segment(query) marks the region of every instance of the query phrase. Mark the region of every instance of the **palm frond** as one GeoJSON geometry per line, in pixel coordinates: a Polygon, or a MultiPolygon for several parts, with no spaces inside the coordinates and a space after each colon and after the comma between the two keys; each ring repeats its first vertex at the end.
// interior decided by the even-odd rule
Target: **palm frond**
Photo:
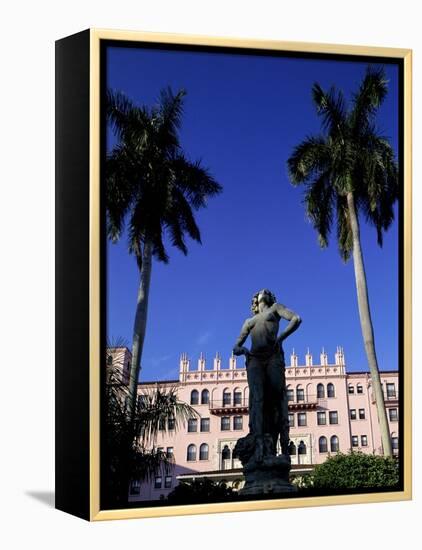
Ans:
{"type": "Polygon", "coordinates": [[[116,147],[111,154],[107,157],[105,165],[106,206],[107,218],[107,233],[110,239],[115,242],[119,239],[123,229],[125,217],[129,210],[133,197],[133,188],[130,164],[123,148],[116,147]]]}
{"type": "Polygon", "coordinates": [[[177,187],[186,197],[188,201],[195,210],[206,206],[208,198],[213,197],[221,193],[222,187],[213,177],[208,169],[202,166],[201,161],[191,162],[180,152],[171,159],[169,164],[175,175],[175,179],[177,187]]]}
{"type": "Polygon", "coordinates": [[[186,91],[182,89],[175,96],[170,86],[161,90],[158,105],[152,114],[157,123],[157,131],[156,136],[158,147],[162,150],[172,154],[179,149],[179,139],[178,132],[181,126],[183,114],[183,102],[186,95],[186,91]]]}
{"type": "Polygon", "coordinates": [[[360,163],[354,178],[361,184],[357,186],[355,195],[357,207],[363,211],[367,222],[374,226],[377,232],[377,242],[381,247],[383,243],[383,232],[388,230],[394,220],[394,205],[399,195],[398,174],[398,167],[394,157],[394,151],[386,139],[375,134],[371,134],[365,140],[360,151],[360,163]]]}
{"type": "Polygon", "coordinates": [[[387,86],[388,82],[385,76],[385,71],[383,67],[377,68],[369,66],[366,71],[365,76],[360,86],[359,91],[353,96],[353,108],[350,115],[350,124],[353,132],[358,133],[363,131],[367,125],[371,123],[376,111],[384,100],[387,94],[387,86]]]}
{"type": "Polygon", "coordinates": [[[312,89],[312,97],[317,109],[318,114],[322,117],[324,130],[333,136],[339,135],[343,135],[345,129],[346,117],[346,113],[344,97],[341,91],[331,87],[329,91],[325,92],[319,84],[315,83],[312,89]]]}
{"type": "Polygon", "coordinates": [[[318,234],[319,243],[322,248],[328,246],[328,239],[331,228],[333,212],[334,191],[330,183],[329,174],[323,173],[308,185],[305,195],[304,201],[307,214],[318,234]]]}
{"type": "Polygon", "coordinates": [[[293,152],[287,161],[290,180],[293,185],[301,184],[313,176],[325,170],[330,159],[329,155],[330,151],[325,140],[322,136],[310,136],[294,148],[293,152]]]}
{"type": "Polygon", "coordinates": [[[345,262],[350,259],[353,249],[353,237],[350,222],[347,200],[345,196],[337,195],[336,201],[337,221],[337,238],[340,255],[345,262]]]}
{"type": "Polygon", "coordinates": [[[106,95],[106,115],[112,127],[118,138],[121,138],[126,126],[127,119],[135,109],[135,105],[124,93],[111,90],[107,90],[106,95]]]}
{"type": "Polygon", "coordinates": [[[181,222],[180,216],[176,213],[172,212],[168,219],[167,228],[170,235],[171,244],[175,247],[179,249],[184,255],[188,255],[188,250],[184,238],[184,232],[182,227],[181,222]]]}
{"type": "MultiPolygon", "coordinates": [[[[165,218],[166,224],[169,230],[172,231],[172,225],[178,226],[182,234],[186,233],[194,240],[199,243],[201,243],[201,236],[199,228],[196,222],[190,205],[187,199],[179,189],[175,188],[173,191],[174,207],[165,218]]],[[[172,243],[177,246],[176,242],[172,243]]]]}
{"type": "Polygon", "coordinates": [[[114,92],[108,89],[106,99],[106,112],[108,120],[113,130],[121,145],[124,145],[129,151],[133,152],[140,151],[146,147],[151,130],[151,121],[147,109],[142,106],[138,106],[133,102],[122,92],[114,92]]]}
{"type": "Polygon", "coordinates": [[[176,387],[164,388],[158,384],[155,388],[149,391],[145,390],[138,398],[138,405],[136,417],[136,432],[142,445],[147,446],[154,444],[160,431],[166,433],[168,429],[168,420],[173,418],[175,425],[175,430],[179,429],[181,423],[185,422],[190,418],[199,416],[195,409],[183,402],[179,401],[176,387]]]}

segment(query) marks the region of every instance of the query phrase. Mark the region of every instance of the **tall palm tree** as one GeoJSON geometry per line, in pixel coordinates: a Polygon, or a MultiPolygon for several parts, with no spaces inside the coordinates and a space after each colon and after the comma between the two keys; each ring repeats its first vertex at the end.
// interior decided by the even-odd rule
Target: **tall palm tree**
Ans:
{"type": "Polygon", "coordinates": [[[208,198],[217,195],[223,189],[200,163],[188,160],[180,145],[179,132],[183,111],[184,89],[174,95],[168,87],[162,91],[157,105],[151,108],[136,105],[122,93],[107,92],[107,115],[119,141],[107,158],[106,165],[106,203],[108,223],[108,235],[114,243],[120,238],[125,221],[127,225],[129,252],[135,256],[140,273],[140,279],[133,331],[132,358],[129,385],[131,408],[135,407],[136,393],[147,322],[148,302],[153,258],[166,263],[169,259],[164,242],[164,235],[168,236],[170,243],[187,255],[186,235],[200,243],[201,237],[193,212],[207,205],[208,198]]]}
{"type": "Polygon", "coordinates": [[[158,434],[167,431],[171,418],[175,432],[187,419],[197,416],[197,412],[189,405],[179,400],[176,387],[165,388],[159,385],[141,394],[133,414],[129,409],[130,397],[128,387],[122,379],[123,365],[118,355],[113,358],[108,349],[122,349],[120,344],[107,349],[107,359],[112,359],[106,363],[106,380],[104,396],[104,436],[103,445],[104,471],[103,475],[104,501],[107,507],[120,507],[127,504],[130,479],[145,481],[163,473],[167,475],[174,466],[173,458],[155,447],[158,434]]]}
{"type": "Polygon", "coordinates": [[[327,247],[331,228],[336,218],[339,252],[345,262],[353,256],[361,328],[370,372],[381,432],[384,455],[392,456],[392,448],[376,353],[360,234],[359,214],[376,229],[378,245],[382,246],[384,233],[391,225],[394,219],[394,204],[398,197],[398,171],[393,149],[387,139],[380,134],[375,124],[377,111],[387,93],[387,83],[384,70],[368,67],[362,83],[347,108],[343,93],[333,87],[328,92],[323,90],[319,84],[314,84],[312,92],[318,115],[322,118],[322,135],[308,137],[296,147],[288,160],[289,175],[293,185],[305,184],[306,188],[304,199],[307,214],[318,234],[321,247],[327,247]]]}

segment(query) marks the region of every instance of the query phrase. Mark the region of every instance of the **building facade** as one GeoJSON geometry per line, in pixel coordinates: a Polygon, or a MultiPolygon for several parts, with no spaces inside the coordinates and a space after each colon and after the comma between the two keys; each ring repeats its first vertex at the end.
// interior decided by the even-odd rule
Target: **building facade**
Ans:
{"type": "MultiPolygon", "coordinates": [[[[195,367],[186,354],[181,354],[178,379],[156,382],[143,382],[138,385],[138,398],[157,387],[176,387],[179,399],[191,405],[199,413],[176,430],[173,422],[163,428],[155,445],[174,458],[174,469],[166,475],[158,476],[150,482],[142,484],[133,479],[130,489],[130,501],[163,499],[181,480],[190,480],[196,477],[208,477],[217,481],[224,480],[235,487],[243,485],[241,463],[233,457],[233,450],[238,439],[248,433],[248,409],[249,391],[243,358],[229,357],[228,365],[223,366],[221,357],[217,354],[210,369],[202,353],[195,367]]],[[[378,454],[382,454],[382,444],[370,374],[366,372],[347,372],[343,349],[338,347],[331,363],[324,349],[316,362],[308,349],[302,364],[294,351],[286,363],[286,383],[289,401],[290,447],[293,474],[305,473],[334,453],[353,450],[378,454]]],[[[383,371],[381,378],[394,453],[398,453],[399,424],[398,371],[383,371]]],[[[128,350],[119,352],[123,360],[123,380],[127,379],[126,368],[130,361],[128,350]]]]}

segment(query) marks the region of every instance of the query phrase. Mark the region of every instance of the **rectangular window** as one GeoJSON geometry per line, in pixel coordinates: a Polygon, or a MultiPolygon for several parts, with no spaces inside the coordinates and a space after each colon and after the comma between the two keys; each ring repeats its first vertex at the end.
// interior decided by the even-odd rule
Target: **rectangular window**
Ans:
{"type": "Polygon", "coordinates": [[[210,419],[208,418],[201,418],[200,425],[200,431],[203,432],[209,432],[210,430],[210,419]]]}
{"type": "Polygon", "coordinates": [[[365,419],[365,409],[359,409],[359,419],[361,420],[365,419]]]}
{"type": "Polygon", "coordinates": [[[295,424],[294,419],[294,415],[293,413],[289,413],[288,415],[289,423],[289,427],[294,427],[295,424]]]}
{"type": "Polygon", "coordinates": [[[234,393],[234,397],[233,401],[234,405],[241,405],[242,403],[242,393],[239,391],[235,391],[234,393]]]}
{"type": "Polygon", "coordinates": [[[363,386],[359,384],[358,386],[357,384],[357,394],[363,394],[363,386]]]}
{"type": "Polygon", "coordinates": [[[348,393],[350,394],[354,394],[354,386],[350,385],[348,387],[348,393]]]}
{"type": "Polygon", "coordinates": [[[160,419],[159,422],[159,430],[160,430],[164,431],[165,429],[165,424],[166,426],[165,419],[160,419]]]}
{"type": "Polygon", "coordinates": [[[221,430],[224,431],[230,430],[230,417],[222,417],[221,420],[221,430]]]}
{"type": "Polygon", "coordinates": [[[171,488],[172,484],[172,476],[166,476],[165,479],[165,483],[164,487],[167,488],[171,488]]]}
{"type": "Polygon", "coordinates": [[[352,447],[358,447],[359,445],[359,441],[358,436],[353,435],[352,438],[352,447]]]}
{"type": "Polygon", "coordinates": [[[154,488],[156,489],[160,489],[162,486],[162,478],[161,476],[157,476],[156,478],[155,476],[154,488]]]}
{"type": "Polygon", "coordinates": [[[168,430],[171,431],[175,429],[175,418],[171,417],[168,420],[168,430]]]}
{"type": "Polygon", "coordinates": [[[396,393],[395,384],[393,383],[387,383],[387,398],[394,398],[396,397],[396,393]]]}
{"type": "Polygon", "coordinates": [[[234,416],[234,422],[233,429],[236,430],[242,430],[243,428],[243,417],[241,416],[234,416]]]}
{"type": "Polygon", "coordinates": [[[139,495],[140,493],[140,488],[141,484],[139,480],[133,480],[131,481],[130,490],[130,494],[133,495],[139,495]]]}
{"type": "Polygon", "coordinates": [[[350,409],[350,419],[352,420],[356,420],[357,416],[356,413],[356,409],[350,409]]]}
{"type": "Polygon", "coordinates": [[[157,447],[157,452],[162,453],[164,451],[164,447],[157,447]]]}
{"type": "Polygon", "coordinates": [[[367,436],[365,435],[361,435],[361,445],[362,447],[366,447],[368,444],[367,436]]]}
{"type": "Polygon", "coordinates": [[[329,414],[329,423],[332,424],[338,424],[338,412],[336,411],[330,411],[329,414]]]}
{"type": "Polygon", "coordinates": [[[389,417],[390,421],[398,421],[398,412],[397,408],[390,408],[389,411],[389,417]]]}
{"type": "Polygon", "coordinates": [[[320,425],[326,425],[326,412],[324,411],[320,412],[317,412],[317,424],[320,425]]]}
{"type": "Polygon", "coordinates": [[[223,394],[223,405],[226,406],[231,405],[231,393],[227,391],[226,390],[223,394]]]}
{"type": "Polygon", "coordinates": [[[196,418],[192,419],[189,419],[188,422],[188,432],[197,432],[197,429],[198,423],[196,418]]]}
{"type": "Polygon", "coordinates": [[[398,451],[399,447],[398,441],[398,437],[393,437],[391,438],[392,446],[393,451],[398,451]]]}
{"type": "Polygon", "coordinates": [[[174,455],[174,448],[172,447],[167,447],[166,452],[167,458],[172,458],[174,455]]]}
{"type": "Polygon", "coordinates": [[[298,426],[306,426],[307,424],[307,422],[306,413],[298,413],[298,426]]]}

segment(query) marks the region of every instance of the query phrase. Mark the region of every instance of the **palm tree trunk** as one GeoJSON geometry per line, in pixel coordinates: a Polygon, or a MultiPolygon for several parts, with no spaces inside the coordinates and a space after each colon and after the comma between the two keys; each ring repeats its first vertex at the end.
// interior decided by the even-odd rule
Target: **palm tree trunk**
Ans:
{"type": "Polygon", "coordinates": [[[371,376],[373,392],[374,393],[380,428],[384,456],[392,456],[392,448],[389,428],[382,389],[376,354],[373,328],[370,311],[367,284],[362,251],[360,240],[360,232],[358,218],[356,213],[354,197],[350,191],[347,195],[348,208],[353,239],[353,252],[354,266],[360,321],[365,348],[371,376]]]}
{"type": "Polygon", "coordinates": [[[132,357],[129,380],[130,412],[133,415],[136,405],[138,379],[140,370],[140,366],[143,348],[146,330],[148,307],[148,303],[152,264],[152,246],[150,242],[146,241],[143,248],[142,257],[142,264],[140,276],[140,283],[138,293],[136,312],[133,331],[132,353],[132,357]]]}

